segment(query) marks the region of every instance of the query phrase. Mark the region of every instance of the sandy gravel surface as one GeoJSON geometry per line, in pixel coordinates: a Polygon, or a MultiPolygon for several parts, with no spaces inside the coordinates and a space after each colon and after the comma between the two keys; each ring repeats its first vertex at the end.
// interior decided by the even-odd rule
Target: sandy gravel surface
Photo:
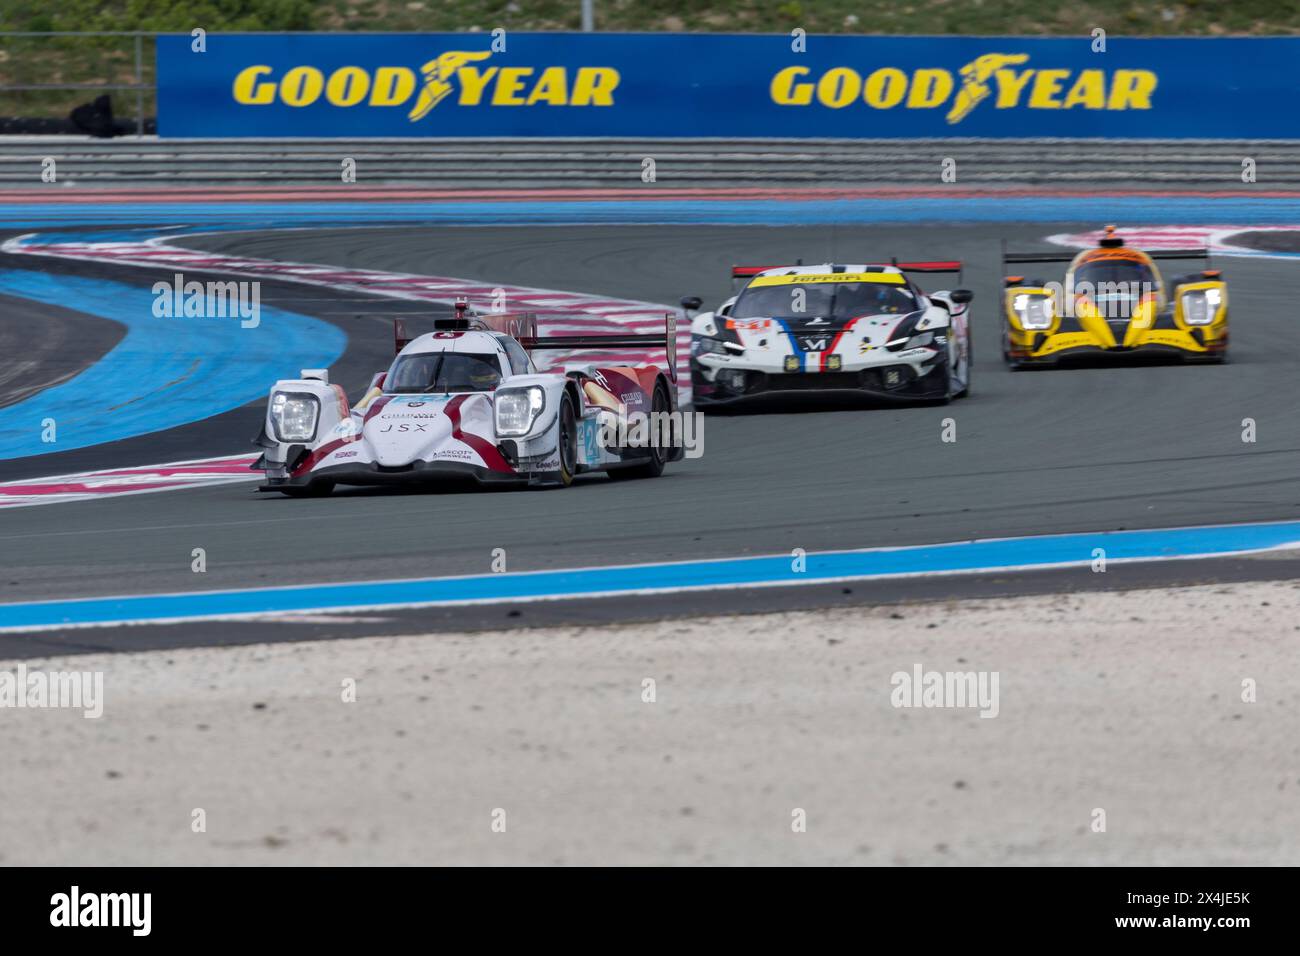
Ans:
{"type": "Polygon", "coordinates": [[[70,710],[0,709],[0,864],[86,864],[691,864],[1200,864],[1300,864],[1300,584],[1283,583],[1014,599],[565,630],[535,630],[205,649],[25,662],[29,670],[103,670],[105,714],[97,721],[70,710]],[[895,708],[891,674],[922,670],[998,672],[998,716],[984,719],[972,708],[895,708]],[[204,810],[207,832],[193,832],[194,809],[204,810]],[[1241,700],[1246,679],[1256,681],[1256,702],[1241,700]],[[356,680],[356,702],[342,701],[346,680],[356,680]],[[795,809],[806,813],[806,832],[794,832],[795,809]],[[1096,809],[1105,810],[1105,832],[1093,832],[1096,809]],[[643,701],[645,680],[654,680],[654,702],[643,701]]]}

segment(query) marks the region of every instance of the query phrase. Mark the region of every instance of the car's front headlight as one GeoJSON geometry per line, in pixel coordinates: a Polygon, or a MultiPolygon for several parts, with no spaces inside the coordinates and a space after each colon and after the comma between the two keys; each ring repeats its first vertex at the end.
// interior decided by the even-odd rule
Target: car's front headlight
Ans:
{"type": "Polygon", "coordinates": [[[896,352],[901,350],[928,346],[932,344],[934,337],[932,330],[919,333],[905,334],[887,342],[885,348],[896,352]]]}
{"type": "Polygon", "coordinates": [[[522,388],[501,390],[497,392],[494,403],[496,430],[498,437],[521,437],[529,433],[545,405],[545,390],[539,386],[528,386],[522,388]]]}
{"type": "Polygon", "coordinates": [[[729,354],[724,341],[719,339],[706,337],[700,337],[695,340],[697,344],[697,354],[729,354]]]}
{"type": "Polygon", "coordinates": [[[320,404],[316,396],[304,393],[274,392],[270,405],[270,416],[277,440],[284,442],[311,442],[315,436],[320,409],[320,404]]]}
{"type": "Polygon", "coordinates": [[[1191,326],[1211,325],[1217,315],[1222,298],[1220,289],[1212,289],[1195,290],[1184,293],[1182,300],[1184,321],[1191,326]]]}
{"type": "Polygon", "coordinates": [[[1044,330],[1050,328],[1053,318],[1052,297],[1048,295],[1040,295],[1018,294],[1013,299],[1012,306],[1021,327],[1026,330],[1044,330]]]}

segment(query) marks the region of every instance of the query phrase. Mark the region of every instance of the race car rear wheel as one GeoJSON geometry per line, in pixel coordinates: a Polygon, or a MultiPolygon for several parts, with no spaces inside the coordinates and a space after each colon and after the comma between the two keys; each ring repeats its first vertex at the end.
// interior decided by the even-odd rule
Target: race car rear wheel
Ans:
{"type": "MultiPolygon", "coordinates": [[[[651,442],[650,457],[646,462],[632,466],[612,469],[607,472],[612,480],[637,479],[659,477],[663,472],[671,450],[656,440],[651,442]]],[[[655,417],[658,414],[667,415],[670,410],[670,404],[668,396],[662,385],[657,383],[653,396],[651,422],[655,422],[663,420],[655,417]]]]}

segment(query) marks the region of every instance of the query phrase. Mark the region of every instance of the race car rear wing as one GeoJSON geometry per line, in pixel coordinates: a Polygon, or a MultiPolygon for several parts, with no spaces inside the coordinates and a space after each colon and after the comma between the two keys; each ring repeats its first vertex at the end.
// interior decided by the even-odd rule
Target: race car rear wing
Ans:
{"type": "MultiPolygon", "coordinates": [[[[1072,262],[1082,249],[1066,253],[1004,253],[1002,260],[1004,264],[1025,263],[1043,263],[1072,262]]],[[[1154,260],[1185,260],[1196,259],[1209,260],[1210,254],[1209,249],[1202,249],[1144,251],[1147,256],[1154,260]]]]}
{"type": "MultiPolygon", "coordinates": [[[[1058,252],[1006,253],[1006,244],[1003,240],[1001,258],[1001,271],[1004,283],[1008,287],[1018,285],[1026,280],[1023,275],[1008,275],[1008,266],[1019,264],[1071,263],[1083,250],[1077,249],[1073,251],[1058,252]]],[[[1196,248],[1198,249],[1142,251],[1151,259],[1157,261],[1204,260],[1207,267],[1204,271],[1205,275],[1218,274],[1209,268],[1211,255],[1209,248],[1196,248]]],[[[1103,243],[1112,246],[1122,245],[1122,241],[1108,233],[1103,243]]]]}
{"type": "MultiPolygon", "coordinates": [[[[571,350],[606,350],[643,349],[648,346],[660,346],[664,349],[668,374],[672,382],[677,382],[677,318],[675,313],[665,313],[665,329],[663,334],[626,334],[579,336],[538,336],[535,313],[492,313],[485,315],[466,316],[458,303],[456,318],[434,319],[434,331],[456,331],[479,330],[510,334],[528,353],[538,349],[571,350]]],[[[398,354],[413,340],[401,319],[394,319],[395,350],[398,354]]]]}
{"type": "Polygon", "coordinates": [[[400,319],[394,319],[394,332],[395,354],[400,354],[402,351],[413,339],[406,330],[405,323],[400,319]]]}
{"type": "MultiPolygon", "coordinates": [[[[439,317],[432,320],[434,331],[458,331],[479,330],[508,334],[520,341],[528,337],[536,337],[536,316],[532,313],[502,313],[470,314],[465,299],[458,299],[455,304],[455,313],[453,317],[439,317]]],[[[404,320],[394,319],[395,354],[400,352],[415,338],[407,332],[404,320]]]]}
{"type": "Polygon", "coordinates": [[[578,335],[544,336],[531,335],[516,338],[527,352],[540,349],[584,351],[623,350],[643,349],[649,346],[659,346],[664,349],[668,373],[671,381],[677,382],[677,317],[675,313],[665,313],[665,326],[663,334],[653,333],[642,334],[632,333],[622,333],[610,335],[578,335]]]}
{"type": "MultiPolygon", "coordinates": [[[[1042,263],[1071,262],[1080,252],[1055,252],[1007,253],[1005,238],[1001,243],[1001,256],[1003,264],[1012,263],[1042,263]]],[[[1149,258],[1156,260],[1204,259],[1209,261],[1210,255],[1208,248],[1197,249],[1144,251],[1149,258]]],[[[1097,242],[1098,247],[1105,249],[1123,248],[1126,244],[1125,239],[1118,234],[1116,224],[1107,224],[1097,242]]]]}
{"type": "Polygon", "coordinates": [[[793,268],[803,264],[801,259],[794,266],[788,265],[767,265],[763,266],[733,265],[731,271],[732,292],[736,294],[744,283],[766,270],[778,268],[793,268]]]}
{"type": "Polygon", "coordinates": [[[955,260],[925,261],[908,261],[900,262],[894,257],[889,264],[901,269],[906,273],[933,273],[940,274],[945,273],[958,275],[957,285],[961,286],[962,282],[963,265],[961,261],[955,260]]]}
{"type": "MultiPolygon", "coordinates": [[[[1007,253],[1005,238],[1001,244],[1001,257],[1004,276],[1007,264],[1072,262],[1083,251],[1062,252],[1007,253]]],[[[1209,265],[1210,253],[1209,248],[1196,248],[1198,249],[1141,251],[1151,260],[1205,260],[1209,265]]],[[[1126,243],[1124,238],[1118,234],[1116,224],[1107,224],[1097,242],[1098,247],[1105,249],[1115,249],[1124,247],[1126,243]]]]}
{"type": "Polygon", "coordinates": [[[891,260],[889,264],[909,272],[938,273],[952,273],[961,274],[963,267],[962,262],[957,260],[931,261],[899,261],[895,258],[891,260]]]}

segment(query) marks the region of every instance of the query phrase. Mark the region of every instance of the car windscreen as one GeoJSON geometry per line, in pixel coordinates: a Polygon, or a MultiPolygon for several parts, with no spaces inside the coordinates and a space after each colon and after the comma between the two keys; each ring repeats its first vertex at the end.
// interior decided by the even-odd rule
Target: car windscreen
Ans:
{"type": "Polygon", "coordinates": [[[1157,289],[1157,280],[1150,267],[1140,260],[1101,260],[1085,263],[1077,267],[1074,272],[1074,283],[1076,291],[1081,284],[1086,283],[1099,290],[1112,290],[1138,296],[1148,293],[1154,293],[1157,289]]]}
{"type": "Polygon", "coordinates": [[[1157,280],[1151,269],[1145,262],[1129,259],[1104,259],[1082,264],[1075,269],[1073,279],[1073,295],[1089,299],[1099,314],[1108,319],[1128,320],[1135,314],[1141,302],[1149,296],[1156,296],[1159,291],[1157,280]]]}
{"type": "Polygon", "coordinates": [[[448,352],[405,355],[398,358],[385,381],[385,391],[394,394],[409,394],[489,391],[498,387],[502,379],[500,366],[496,355],[448,352]]]}
{"type": "Polygon", "coordinates": [[[915,311],[917,306],[914,294],[904,285],[873,282],[849,282],[839,283],[818,282],[805,285],[797,284],[748,287],[740,295],[730,314],[733,318],[765,318],[794,319],[820,317],[846,320],[860,316],[886,314],[900,314],[915,311]]]}

